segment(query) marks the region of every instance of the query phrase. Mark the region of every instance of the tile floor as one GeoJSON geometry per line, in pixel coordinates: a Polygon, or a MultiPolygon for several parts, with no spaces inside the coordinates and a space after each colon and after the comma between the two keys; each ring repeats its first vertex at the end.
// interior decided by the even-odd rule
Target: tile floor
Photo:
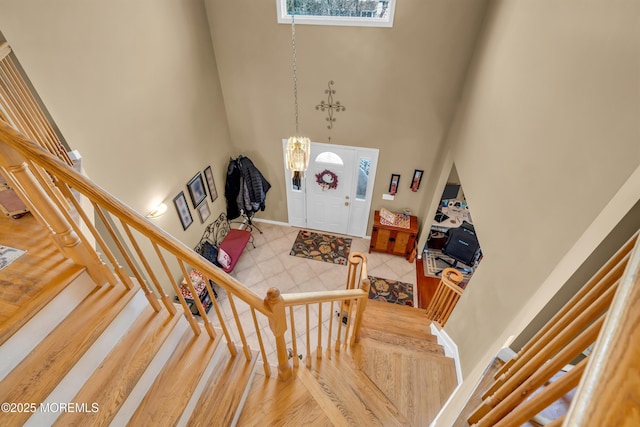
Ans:
{"type": "MultiPolygon", "coordinates": [[[[264,233],[253,230],[255,249],[249,244],[236,265],[231,275],[262,297],[266,296],[267,289],[274,287],[285,293],[344,289],[347,277],[347,267],[326,262],[295,257],[289,254],[300,228],[261,222],[255,223],[264,233]]],[[[353,237],[351,250],[366,254],[368,261],[368,275],[402,281],[416,285],[416,276],[415,263],[410,263],[401,257],[379,253],[368,254],[369,240],[353,237]]],[[[316,304],[309,306],[310,324],[317,325],[310,330],[310,352],[315,351],[317,346],[318,326],[318,318],[322,317],[322,346],[326,348],[330,312],[337,313],[337,306],[332,309],[327,302],[320,307],[316,304]]],[[[245,328],[246,339],[251,349],[259,350],[258,338],[254,328],[247,326],[253,324],[252,316],[248,306],[234,297],[234,302],[242,324],[245,328]]],[[[266,319],[260,314],[256,312],[268,360],[273,366],[277,363],[274,340],[266,319]]],[[[298,354],[306,355],[305,307],[297,307],[294,312],[298,350],[298,354]]],[[[223,290],[218,289],[218,304],[228,326],[234,324],[232,311],[229,299],[223,290]]],[[[237,331],[234,326],[229,333],[239,346],[241,342],[237,331]]],[[[290,328],[286,334],[288,348],[292,348],[290,328]]],[[[215,325],[219,325],[212,309],[208,315],[215,325]]],[[[335,315],[332,335],[335,340],[337,324],[335,315]]]]}

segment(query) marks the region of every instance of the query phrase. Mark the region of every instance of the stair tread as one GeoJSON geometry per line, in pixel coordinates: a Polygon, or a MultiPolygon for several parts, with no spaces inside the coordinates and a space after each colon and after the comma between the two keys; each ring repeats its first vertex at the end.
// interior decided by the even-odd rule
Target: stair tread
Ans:
{"type": "Polygon", "coordinates": [[[417,338],[400,335],[383,331],[374,331],[363,328],[360,333],[360,343],[364,340],[373,340],[390,345],[397,346],[410,351],[421,351],[435,354],[444,355],[444,350],[442,346],[431,340],[426,340],[422,338],[417,338]]]}
{"type": "MultiPolygon", "coordinates": [[[[317,426],[333,426],[323,409],[311,395],[307,388],[302,382],[298,375],[294,374],[291,381],[280,381],[276,376],[266,377],[262,369],[257,369],[243,409],[238,422],[239,426],[289,426],[293,427],[304,426],[312,427],[317,426]]],[[[271,371],[277,371],[274,366],[271,371]]]]}
{"type": "Polygon", "coordinates": [[[410,322],[394,321],[387,319],[374,318],[365,314],[362,324],[362,330],[368,330],[377,331],[395,334],[433,342],[437,342],[437,338],[431,334],[430,324],[411,324],[410,322]]]}
{"type": "Polygon", "coordinates": [[[221,340],[222,334],[218,334],[213,341],[205,331],[196,336],[190,328],[183,335],[181,340],[141,402],[129,421],[128,425],[174,425],[178,422],[194,391],[221,340]]]}
{"type": "Polygon", "coordinates": [[[394,311],[397,315],[418,316],[422,316],[426,315],[426,309],[419,308],[398,304],[394,304],[387,302],[370,299],[367,302],[367,309],[373,310],[394,311]]]}
{"type": "Polygon", "coordinates": [[[0,345],[8,339],[36,313],[71,282],[84,268],[65,258],[51,237],[50,231],[44,228],[30,212],[19,219],[14,219],[0,214],[0,234],[2,238],[2,244],[27,251],[0,272],[0,340],[0,345]]]}
{"type": "Polygon", "coordinates": [[[11,286],[12,292],[16,292],[21,294],[19,299],[12,304],[6,297],[2,297],[2,310],[3,314],[0,323],[0,345],[7,341],[16,332],[39,312],[44,307],[78,277],[85,269],[84,267],[73,263],[69,260],[65,260],[57,265],[54,271],[48,274],[56,274],[51,280],[47,281],[46,286],[32,286],[32,282],[20,283],[11,279],[11,286]]]}
{"type": "Polygon", "coordinates": [[[99,412],[65,412],[56,421],[55,425],[106,425],[112,420],[143,373],[182,315],[179,311],[172,316],[166,311],[155,313],[149,305],[143,311],[126,334],[87,381],[74,398],[74,402],[99,402],[99,412]]]}
{"type": "Polygon", "coordinates": [[[351,349],[350,354],[354,362],[388,398],[410,421],[412,425],[429,425],[455,387],[457,380],[453,359],[437,354],[377,340],[373,337],[365,337],[355,346],[351,349]]]}
{"type": "MultiPolygon", "coordinates": [[[[122,286],[115,288],[106,286],[92,291],[65,320],[40,343],[1,383],[0,396],[4,402],[43,402],[60,381],[73,367],[86,351],[134,296],[137,291],[137,286],[131,291],[122,286]]],[[[11,425],[20,425],[31,415],[24,412],[4,414],[3,421],[11,425]]]]}
{"type": "Polygon", "coordinates": [[[187,425],[199,426],[204,425],[231,425],[237,410],[239,406],[257,360],[258,351],[251,351],[251,360],[247,361],[243,353],[239,353],[234,357],[226,350],[207,382],[194,411],[187,425]]]}
{"type": "Polygon", "coordinates": [[[350,425],[386,426],[395,425],[410,425],[406,418],[370,379],[364,372],[354,368],[348,356],[340,353],[332,353],[331,358],[314,359],[312,369],[299,368],[298,374],[313,396],[325,410],[329,418],[334,424],[339,425],[346,423],[350,425]]]}

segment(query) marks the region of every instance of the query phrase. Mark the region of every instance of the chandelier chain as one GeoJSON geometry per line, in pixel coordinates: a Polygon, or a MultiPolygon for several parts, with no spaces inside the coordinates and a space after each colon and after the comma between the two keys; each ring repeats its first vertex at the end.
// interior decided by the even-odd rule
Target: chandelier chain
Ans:
{"type": "MultiPolygon", "coordinates": [[[[292,44],[293,66],[293,88],[294,96],[295,118],[295,123],[296,135],[299,135],[299,127],[298,104],[297,81],[297,72],[296,61],[297,57],[296,52],[295,29],[295,9],[293,9],[292,12],[292,44]]],[[[295,8],[295,2],[293,7],[295,8]]]]}

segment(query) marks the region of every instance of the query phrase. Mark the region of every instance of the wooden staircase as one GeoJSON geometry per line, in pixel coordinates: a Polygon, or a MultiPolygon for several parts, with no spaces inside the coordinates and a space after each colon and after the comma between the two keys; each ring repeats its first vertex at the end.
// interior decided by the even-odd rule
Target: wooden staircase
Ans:
{"type": "MultiPolygon", "coordinates": [[[[422,310],[368,301],[360,342],[354,346],[324,351],[321,358],[314,355],[311,368],[297,367],[290,381],[267,378],[257,362],[258,352],[251,351],[249,361],[241,350],[234,356],[228,352],[221,332],[213,341],[205,332],[194,336],[179,307],[175,315],[163,310],[156,313],[135,281],[131,290],[121,284],[96,286],[81,268],[71,264],[71,273],[56,274],[55,288],[61,289],[48,303],[24,305],[20,311],[22,318],[14,327],[7,320],[2,325],[6,331],[0,351],[0,394],[2,401],[13,403],[12,411],[0,413],[0,426],[131,425],[426,425],[432,419],[455,386],[455,372],[453,364],[430,334],[422,310]]],[[[0,283],[11,287],[11,278],[19,276],[20,263],[0,271],[0,283]]],[[[37,245],[27,253],[38,252],[37,245]]]]}
{"type": "Polygon", "coordinates": [[[291,425],[333,425],[426,426],[431,422],[457,384],[453,359],[444,356],[444,351],[431,333],[425,319],[425,310],[374,301],[368,301],[359,342],[351,348],[330,349],[319,357],[316,353],[311,369],[301,366],[296,369],[292,381],[285,383],[256,374],[238,425],[291,425]]]}

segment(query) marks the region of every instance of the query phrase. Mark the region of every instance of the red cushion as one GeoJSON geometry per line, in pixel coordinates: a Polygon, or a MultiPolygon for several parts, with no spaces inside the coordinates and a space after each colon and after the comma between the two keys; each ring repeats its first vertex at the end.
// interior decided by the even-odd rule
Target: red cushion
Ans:
{"type": "Polygon", "coordinates": [[[228,273],[232,271],[239,258],[250,239],[251,235],[249,231],[237,229],[231,229],[220,245],[220,249],[222,249],[231,257],[231,263],[228,268],[223,268],[224,271],[228,273]]]}

